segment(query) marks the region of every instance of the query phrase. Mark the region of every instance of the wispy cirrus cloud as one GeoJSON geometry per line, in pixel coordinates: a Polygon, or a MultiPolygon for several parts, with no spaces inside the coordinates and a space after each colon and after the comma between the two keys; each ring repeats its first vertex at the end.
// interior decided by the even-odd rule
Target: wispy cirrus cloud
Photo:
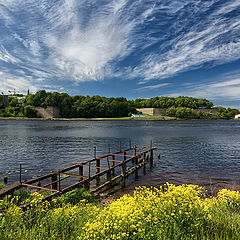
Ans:
{"type": "MultiPolygon", "coordinates": [[[[189,9],[189,14],[186,19],[180,19],[180,24],[175,23],[169,26],[169,30],[176,31],[171,38],[163,44],[159,44],[159,47],[156,51],[156,49],[143,60],[143,63],[133,69],[132,73],[132,77],[144,76],[146,82],[152,79],[161,79],[171,77],[182,72],[202,67],[203,64],[210,63],[216,65],[233,61],[239,59],[240,45],[239,36],[240,38],[240,15],[238,14],[230,19],[227,15],[231,12],[236,11],[240,12],[240,2],[235,0],[219,6],[216,6],[210,11],[214,1],[198,4],[202,1],[199,1],[195,4],[193,3],[197,1],[190,1],[184,7],[189,9]],[[190,25],[191,21],[194,25],[190,25]]],[[[181,12],[187,10],[180,8],[176,13],[176,21],[177,21],[181,12]]]]}
{"type": "Polygon", "coordinates": [[[149,85],[142,87],[136,88],[135,91],[140,92],[146,91],[147,90],[151,90],[158,89],[163,87],[168,86],[171,84],[169,83],[159,83],[161,84],[149,85]]]}
{"type": "MultiPolygon", "coordinates": [[[[182,91],[174,92],[173,92],[168,95],[173,96],[187,95],[199,98],[206,98],[212,100],[218,100],[235,101],[240,100],[240,71],[234,71],[236,72],[232,72],[222,75],[223,76],[218,76],[212,79],[208,79],[207,81],[201,83],[197,83],[195,84],[191,83],[185,84],[181,87],[182,91]]],[[[240,108],[240,105],[237,107],[240,108]]]]}
{"type": "MultiPolygon", "coordinates": [[[[102,1],[90,0],[63,0],[59,1],[53,0],[5,0],[0,3],[0,71],[5,72],[8,63],[9,68],[22,71],[23,77],[35,79],[42,79],[44,83],[55,85],[57,80],[68,82],[69,80],[78,82],[93,81],[101,81],[107,78],[119,78],[134,79],[143,84],[153,80],[168,78],[187,71],[203,67],[207,64],[216,65],[231,62],[240,58],[240,4],[238,0],[215,1],[176,0],[156,1],[138,0],[134,1],[126,0],[106,0],[102,1]]],[[[141,89],[152,90],[147,85],[141,89]]]]}

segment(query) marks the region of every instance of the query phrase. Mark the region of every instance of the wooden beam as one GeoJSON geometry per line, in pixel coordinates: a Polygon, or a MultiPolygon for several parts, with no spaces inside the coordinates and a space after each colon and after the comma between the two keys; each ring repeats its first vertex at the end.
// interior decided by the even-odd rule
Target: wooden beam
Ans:
{"type": "Polygon", "coordinates": [[[34,185],[23,183],[21,184],[24,186],[25,186],[39,189],[52,191],[56,192],[60,192],[58,190],[47,188],[34,185]]]}

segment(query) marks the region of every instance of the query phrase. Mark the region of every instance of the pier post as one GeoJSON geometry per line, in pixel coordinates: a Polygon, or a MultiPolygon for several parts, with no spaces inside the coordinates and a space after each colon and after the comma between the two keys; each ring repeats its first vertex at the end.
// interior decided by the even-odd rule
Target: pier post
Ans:
{"type": "Polygon", "coordinates": [[[60,177],[60,171],[58,171],[58,190],[61,191],[60,177]]]}
{"type": "MultiPolygon", "coordinates": [[[[79,176],[83,176],[83,166],[79,166],[79,170],[78,174],[79,176]]],[[[79,181],[82,181],[84,179],[81,177],[79,177],[79,181]]]]}
{"type": "Polygon", "coordinates": [[[20,170],[19,175],[19,182],[22,183],[22,164],[19,165],[20,169],[18,170],[20,170]]]}
{"type": "Polygon", "coordinates": [[[146,172],[146,153],[144,153],[143,156],[143,173],[145,176],[146,172]]]}
{"type": "Polygon", "coordinates": [[[152,145],[152,141],[151,139],[150,150],[150,165],[151,169],[153,166],[153,152],[152,145]]]}
{"type": "Polygon", "coordinates": [[[57,174],[55,173],[53,173],[51,179],[52,183],[51,188],[57,190],[57,174]]]}
{"type": "MultiPolygon", "coordinates": [[[[98,174],[100,171],[100,159],[96,159],[96,168],[97,166],[96,170],[96,174],[98,174]]],[[[96,186],[99,186],[100,184],[100,177],[98,177],[100,176],[96,177],[96,186]]]]}
{"type": "MultiPolygon", "coordinates": [[[[112,175],[115,176],[115,168],[113,168],[112,171],[112,175]]],[[[112,162],[112,167],[116,166],[115,165],[115,162],[113,161],[112,162]]],[[[116,160],[115,159],[115,156],[113,154],[112,156],[112,160],[116,160]]]]}
{"type": "Polygon", "coordinates": [[[135,162],[134,165],[136,169],[135,170],[135,179],[139,178],[138,177],[138,170],[137,169],[139,160],[137,156],[136,158],[135,156],[134,161],[135,162]]]}
{"type": "Polygon", "coordinates": [[[124,151],[123,161],[122,166],[122,177],[123,175],[122,185],[123,189],[126,185],[126,181],[125,183],[126,179],[126,161],[125,163],[126,159],[126,151],[124,151]]]}
{"type": "Polygon", "coordinates": [[[151,148],[150,153],[150,166],[152,169],[153,165],[153,150],[151,148]]]}
{"type": "Polygon", "coordinates": [[[122,164],[122,187],[123,189],[126,185],[126,164],[124,161],[122,164]]]}
{"type": "Polygon", "coordinates": [[[85,189],[88,190],[90,189],[90,180],[89,179],[85,181],[84,184],[83,184],[85,189]]]}

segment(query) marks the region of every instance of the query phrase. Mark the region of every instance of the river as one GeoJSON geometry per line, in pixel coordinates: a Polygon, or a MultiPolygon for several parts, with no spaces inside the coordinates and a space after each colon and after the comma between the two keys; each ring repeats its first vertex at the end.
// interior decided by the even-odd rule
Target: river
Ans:
{"type": "Polygon", "coordinates": [[[87,160],[93,158],[93,147],[97,146],[97,157],[105,154],[108,150],[108,144],[111,144],[111,151],[117,151],[119,148],[119,142],[122,141],[122,148],[129,146],[129,139],[131,139],[132,144],[149,145],[151,140],[157,149],[154,155],[154,167],[147,170],[147,175],[140,174],[137,181],[130,180],[128,184],[128,189],[132,189],[137,185],[158,186],[168,181],[175,184],[190,183],[213,186],[223,186],[227,185],[233,187],[240,185],[240,121],[200,121],[196,120],[192,121],[148,121],[142,120],[120,121],[116,120],[112,121],[63,121],[21,120],[0,120],[0,170],[3,174],[0,177],[2,180],[4,176],[8,176],[9,183],[17,181],[19,174],[18,168],[21,162],[23,169],[23,178],[27,179],[48,173],[53,170],[57,170],[70,165],[75,162],[87,160]],[[158,157],[160,153],[160,160],[158,157]]]}

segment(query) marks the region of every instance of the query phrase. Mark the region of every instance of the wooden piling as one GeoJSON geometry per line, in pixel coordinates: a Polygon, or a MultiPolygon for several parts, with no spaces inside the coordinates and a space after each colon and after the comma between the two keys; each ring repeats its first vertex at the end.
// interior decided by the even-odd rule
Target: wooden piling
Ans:
{"type": "MultiPolygon", "coordinates": [[[[100,159],[96,159],[96,164],[97,168],[96,169],[96,173],[97,175],[100,171],[100,159]]],[[[96,177],[96,186],[99,186],[100,184],[100,177],[96,177]]]]}
{"type": "MultiPolygon", "coordinates": [[[[53,197],[76,188],[83,187],[88,190],[90,190],[91,182],[96,180],[96,188],[93,190],[96,195],[99,191],[104,192],[108,188],[118,184],[120,179],[122,187],[126,187],[126,180],[128,176],[134,173],[136,178],[138,177],[139,169],[143,166],[143,173],[146,174],[146,164],[149,160],[151,168],[153,165],[153,151],[155,148],[151,146],[146,146],[136,145],[132,147],[129,141],[129,148],[123,150],[120,141],[120,150],[114,153],[110,153],[110,145],[108,145],[108,154],[98,158],[96,156],[96,147],[94,147],[94,158],[80,163],[76,163],[63,169],[57,171],[53,171],[50,173],[28,181],[22,184],[21,165],[20,166],[19,184],[13,186],[10,190],[8,188],[7,192],[12,192],[16,189],[24,187],[34,188],[39,191],[44,190],[48,190],[53,193],[45,199],[49,199],[53,197]],[[102,183],[100,181],[101,176],[106,178],[106,182],[102,183]],[[40,187],[40,181],[44,181],[44,185],[40,187]],[[74,178],[76,179],[74,183],[69,181],[74,178]],[[107,162],[107,166],[100,162],[107,162]],[[91,168],[95,168],[95,171],[91,172],[91,168]],[[60,184],[64,180],[66,183],[60,184]],[[74,170],[78,172],[73,173],[74,170]],[[69,180],[66,182],[65,179],[69,180]]],[[[0,197],[7,193],[5,191],[0,191],[0,197]]]]}
{"type": "Polygon", "coordinates": [[[55,173],[53,173],[51,179],[52,183],[51,188],[57,190],[57,182],[58,178],[57,180],[57,174],[55,173]]]}

